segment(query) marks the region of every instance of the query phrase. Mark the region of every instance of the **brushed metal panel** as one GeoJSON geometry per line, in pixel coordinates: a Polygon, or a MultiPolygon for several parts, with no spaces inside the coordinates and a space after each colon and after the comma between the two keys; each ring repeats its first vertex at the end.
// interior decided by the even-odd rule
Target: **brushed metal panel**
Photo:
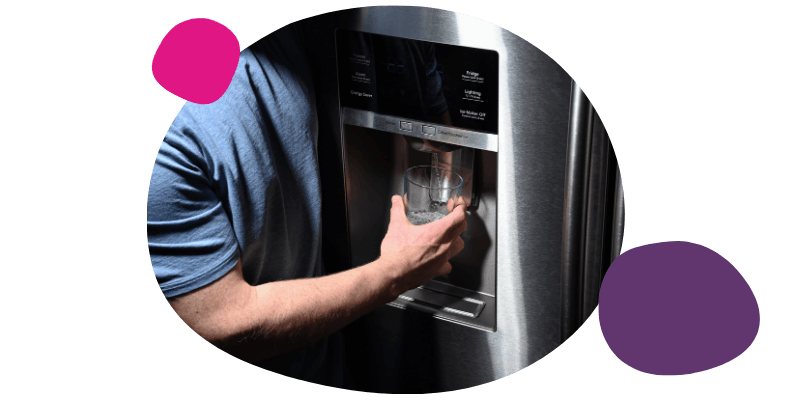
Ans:
{"type": "Polygon", "coordinates": [[[496,375],[505,375],[515,372],[548,354],[560,344],[561,297],[560,292],[564,178],[571,79],[565,71],[546,55],[522,39],[497,27],[500,58],[500,111],[498,193],[498,330],[498,347],[493,356],[502,361],[493,363],[496,375]]]}
{"type": "Polygon", "coordinates": [[[342,118],[343,124],[354,125],[417,138],[424,139],[476,149],[497,152],[497,136],[492,134],[444,126],[416,120],[379,114],[369,111],[352,109],[345,107],[342,111],[342,118]],[[431,128],[431,133],[425,134],[423,128],[431,128]],[[408,124],[407,128],[401,124],[408,124]]]}

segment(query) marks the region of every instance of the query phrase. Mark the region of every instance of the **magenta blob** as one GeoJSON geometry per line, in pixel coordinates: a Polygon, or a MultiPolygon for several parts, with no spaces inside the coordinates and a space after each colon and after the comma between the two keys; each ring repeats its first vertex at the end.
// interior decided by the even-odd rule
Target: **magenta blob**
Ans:
{"type": "Polygon", "coordinates": [[[199,18],[185,21],[172,28],[163,39],[153,58],[152,71],[157,82],[168,91],[188,101],[200,104],[209,104],[219,99],[225,92],[230,84],[237,66],[239,57],[239,44],[237,38],[227,27],[213,20],[199,18]]]}

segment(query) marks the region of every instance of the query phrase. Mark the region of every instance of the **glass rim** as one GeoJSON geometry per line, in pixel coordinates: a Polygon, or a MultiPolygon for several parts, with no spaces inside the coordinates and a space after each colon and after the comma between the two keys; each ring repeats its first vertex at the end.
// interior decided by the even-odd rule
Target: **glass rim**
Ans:
{"type": "Polygon", "coordinates": [[[431,190],[445,190],[460,189],[463,185],[463,177],[459,174],[454,171],[447,169],[439,167],[434,167],[430,165],[417,165],[419,166],[414,166],[407,169],[404,175],[406,181],[411,183],[419,187],[431,190]],[[417,169],[418,168],[434,168],[451,173],[459,178],[459,183],[457,186],[446,188],[436,188],[417,183],[409,177],[408,173],[413,169],[417,169]]]}

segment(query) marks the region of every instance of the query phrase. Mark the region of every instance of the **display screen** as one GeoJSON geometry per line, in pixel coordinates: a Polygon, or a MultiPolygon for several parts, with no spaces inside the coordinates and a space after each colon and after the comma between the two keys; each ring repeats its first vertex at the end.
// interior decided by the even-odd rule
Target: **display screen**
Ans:
{"type": "Polygon", "coordinates": [[[448,126],[497,134],[498,52],[457,46],[338,29],[336,33],[340,98],[342,106],[448,126]]]}

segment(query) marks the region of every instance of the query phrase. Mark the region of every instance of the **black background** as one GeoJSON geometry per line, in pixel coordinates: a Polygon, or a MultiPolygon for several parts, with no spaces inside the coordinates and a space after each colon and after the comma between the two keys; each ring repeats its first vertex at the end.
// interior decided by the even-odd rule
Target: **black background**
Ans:
{"type": "MultiPolygon", "coordinates": [[[[756,76],[747,66],[748,58],[767,57],[744,25],[688,15],[680,11],[615,9],[605,7],[592,10],[560,10],[554,20],[553,10],[532,13],[523,18],[511,7],[502,12],[463,8],[451,10],[479,17],[505,28],[535,45],[559,63],[588,95],[608,131],[620,167],[625,188],[625,226],[623,250],[654,242],[678,240],[699,243],[716,251],[737,267],[759,298],[760,292],[753,265],[755,252],[768,250],[753,243],[753,233],[768,233],[757,226],[763,218],[755,200],[761,198],[770,155],[758,150],[775,132],[756,128],[755,120],[762,118],[758,106],[771,98],[749,94],[771,76],[756,76]]],[[[128,375],[133,382],[152,382],[159,393],[186,394],[220,388],[230,395],[242,391],[266,397],[288,390],[334,395],[341,391],[300,382],[258,369],[221,352],[191,331],[174,313],[162,295],[153,276],[149,258],[140,266],[142,289],[140,316],[131,320],[137,342],[125,347],[119,361],[144,365],[128,375]]],[[[625,393],[686,393],[687,386],[721,381],[748,383],[740,379],[752,375],[761,364],[758,338],[745,354],[728,364],[703,373],[680,377],[655,377],[635,371],[616,359],[604,342],[595,312],[576,334],[544,359],[509,377],[458,394],[505,394],[523,388],[525,395],[625,393]],[[644,390],[629,389],[631,382],[654,385],[644,390]]],[[[293,10],[276,13],[273,4],[232,11],[214,9],[182,14],[158,14],[141,27],[142,49],[130,54],[147,103],[149,141],[144,153],[148,182],[159,143],[184,101],[162,89],[152,77],[149,66],[158,43],[173,25],[190,18],[212,18],[228,26],[238,37],[243,48],[288,23],[339,8],[293,10]]],[[[772,80],[780,80],[780,70],[773,71],[772,80]]]]}

